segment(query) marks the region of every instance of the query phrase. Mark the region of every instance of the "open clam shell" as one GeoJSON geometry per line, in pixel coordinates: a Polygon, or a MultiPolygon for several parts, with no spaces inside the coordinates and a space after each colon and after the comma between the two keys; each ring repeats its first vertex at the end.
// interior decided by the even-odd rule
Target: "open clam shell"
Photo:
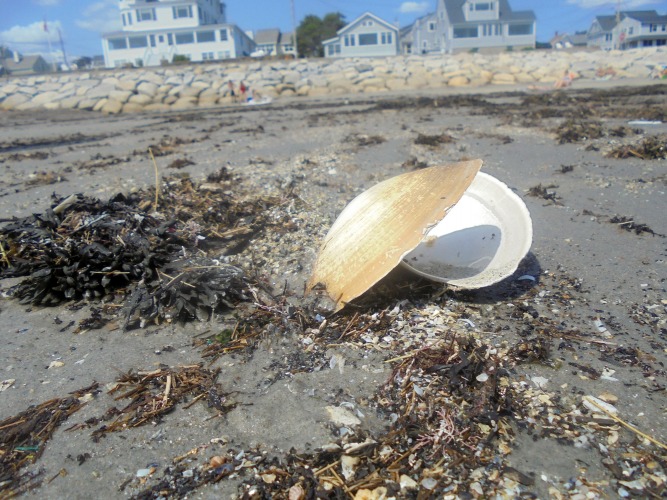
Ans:
{"type": "Polygon", "coordinates": [[[307,290],[311,290],[317,284],[325,285],[328,295],[336,302],[336,310],[340,309],[348,302],[364,293],[399,264],[403,258],[421,242],[428,230],[442,220],[449,210],[456,204],[473,181],[482,165],[482,160],[473,160],[418,170],[397,176],[384,181],[363,192],[348,204],[334,223],[326,236],[319,252],[307,290]]]}
{"type": "Polygon", "coordinates": [[[528,210],[522,199],[502,182],[487,174],[480,172],[458,202],[439,223],[432,227],[419,245],[405,256],[401,263],[410,270],[424,277],[458,287],[469,289],[476,289],[494,284],[511,275],[528,252],[532,243],[532,221],[528,210]]]}

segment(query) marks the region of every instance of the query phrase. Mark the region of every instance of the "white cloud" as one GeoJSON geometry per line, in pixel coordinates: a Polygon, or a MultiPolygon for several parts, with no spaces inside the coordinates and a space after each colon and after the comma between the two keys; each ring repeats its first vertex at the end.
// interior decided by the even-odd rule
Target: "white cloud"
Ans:
{"type": "Polygon", "coordinates": [[[14,26],[7,30],[0,32],[0,44],[5,45],[12,49],[24,54],[30,54],[47,51],[49,40],[53,46],[58,43],[58,37],[57,33],[59,29],[62,31],[62,27],[60,21],[48,21],[48,33],[44,29],[44,23],[40,21],[26,26],[14,26]]]}
{"type": "Polygon", "coordinates": [[[413,13],[425,13],[429,8],[430,4],[426,1],[420,2],[411,1],[407,1],[402,3],[399,9],[399,12],[404,14],[413,13]]]}
{"type": "MultiPolygon", "coordinates": [[[[608,7],[612,8],[616,6],[616,2],[605,0],[567,0],[567,3],[575,5],[582,8],[587,8],[608,7]]],[[[642,7],[647,7],[651,5],[655,5],[662,4],[663,0],[624,0],[621,4],[622,10],[627,10],[636,9],[642,7]]]]}
{"type": "Polygon", "coordinates": [[[117,0],[100,0],[88,6],[82,13],[82,18],[75,21],[76,25],[80,28],[98,33],[103,33],[121,30],[120,12],[117,0]]]}

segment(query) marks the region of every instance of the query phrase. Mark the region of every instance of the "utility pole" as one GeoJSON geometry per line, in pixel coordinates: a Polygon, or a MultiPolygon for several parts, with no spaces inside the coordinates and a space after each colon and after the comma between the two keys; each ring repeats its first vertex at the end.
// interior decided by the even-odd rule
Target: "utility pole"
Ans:
{"type": "Polygon", "coordinates": [[[295,10],[295,0],[291,0],[291,11],[293,30],[293,40],[294,48],[295,60],[298,59],[298,51],[297,34],[297,30],[295,10]]]}
{"type": "Polygon", "coordinates": [[[65,65],[69,68],[69,64],[67,58],[64,44],[60,28],[58,28],[59,41],[60,41],[61,48],[63,55],[65,65]]]}

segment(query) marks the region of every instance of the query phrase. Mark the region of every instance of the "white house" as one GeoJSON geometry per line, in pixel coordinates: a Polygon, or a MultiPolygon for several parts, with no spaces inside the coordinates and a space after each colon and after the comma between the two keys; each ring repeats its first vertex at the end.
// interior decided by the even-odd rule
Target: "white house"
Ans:
{"type": "Polygon", "coordinates": [[[235,25],[226,22],[225,4],[220,0],[119,0],[120,14],[123,27],[122,31],[103,34],[103,48],[106,67],[116,67],[131,64],[137,66],[154,66],[173,61],[179,57],[192,61],[219,60],[247,56],[256,48],[252,39],[235,25]]]}
{"type": "Polygon", "coordinates": [[[324,53],[325,57],[367,57],[390,56],[398,54],[398,45],[399,31],[397,27],[368,12],[362,15],[338,31],[336,37],[323,41],[324,53]]]}
{"type": "Polygon", "coordinates": [[[513,11],[508,0],[438,0],[436,10],[441,49],[448,53],[475,50],[512,50],[536,47],[536,18],[533,11],[513,11]]]}

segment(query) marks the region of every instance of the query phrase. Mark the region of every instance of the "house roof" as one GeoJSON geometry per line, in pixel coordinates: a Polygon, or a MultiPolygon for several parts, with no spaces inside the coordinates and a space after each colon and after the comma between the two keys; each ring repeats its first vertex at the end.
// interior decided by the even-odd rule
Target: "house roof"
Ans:
{"type": "Polygon", "coordinates": [[[294,40],[293,39],[293,34],[292,32],[288,32],[286,33],[282,33],[280,38],[280,42],[282,45],[289,44],[293,44],[294,40]]]}
{"type": "Polygon", "coordinates": [[[370,12],[366,12],[336,32],[340,35],[351,29],[359,22],[363,19],[367,17],[371,17],[375,21],[384,26],[390,29],[394,30],[398,32],[398,27],[382,19],[375,15],[370,12]]]}
{"type": "Polygon", "coordinates": [[[46,62],[41,55],[28,55],[22,57],[18,63],[12,58],[6,58],[1,61],[2,66],[8,71],[12,72],[32,69],[39,63],[40,59],[45,65],[46,62]]]}
{"type": "Polygon", "coordinates": [[[628,17],[636,20],[642,22],[661,22],[665,16],[659,16],[655,10],[649,11],[622,11],[620,15],[624,18],[628,17]]]}
{"type": "Polygon", "coordinates": [[[258,30],[255,35],[254,38],[255,43],[259,45],[268,44],[278,44],[280,36],[280,31],[277,27],[272,29],[268,29],[258,30]]]}
{"type": "MultiPolygon", "coordinates": [[[[628,17],[643,22],[664,23],[667,16],[658,15],[657,11],[653,10],[646,10],[642,11],[621,11],[620,15],[622,19],[628,17]]],[[[595,18],[603,31],[611,31],[616,25],[617,15],[600,15],[595,18]]]]}
{"type": "MultiPolygon", "coordinates": [[[[511,7],[508,0],[499,0],[499,21],[503,22],[516,21],[535,21],[535,16],[534,12],[530,10],[522,11],[512,11],[511,7]]],[[[451,24],[463,24],[467,22],[464,15],[463,6],[466,0],[443,0],[444,6],[447,12],[448,18],[451,24]]]]}

